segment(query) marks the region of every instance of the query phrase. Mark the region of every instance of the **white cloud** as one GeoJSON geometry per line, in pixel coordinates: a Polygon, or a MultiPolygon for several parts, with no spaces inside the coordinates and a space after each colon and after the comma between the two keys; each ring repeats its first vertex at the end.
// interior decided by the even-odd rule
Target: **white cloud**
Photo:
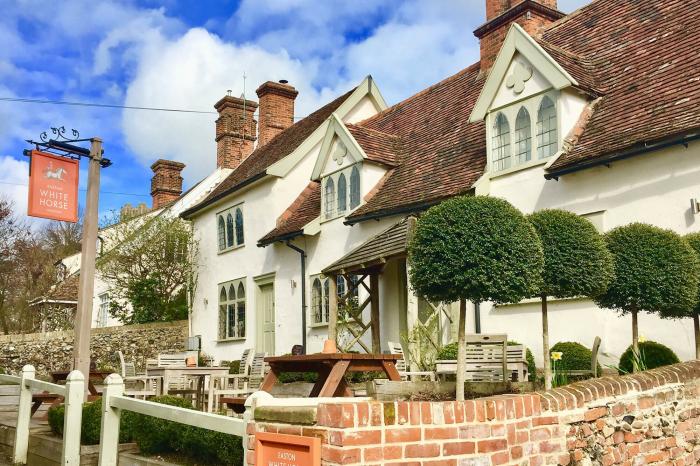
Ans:
{"type": "MultiPolygon", "coordinates": [[[[271,53],[253,45],[237,45],[226,43],[206,30],[197,28],[189,31],[179,39],[170,41],[162,36],[153,41],[159,45],[145,47],[136,76],[128,87],[125,104],[214,111],[213,106],[230,88],[235,96],[243,93],[243,73],[247,75],[246,94],[248,98],[257,99],[254,92],[257,85],[267,80],[287,79],[299,89],[303,98],[298,112],[306,112],[317,103],[316,94],[309,83],[316,70],[313,62],[302,63],[289,57],[286,52],[271,53]]],[[[180,160],[188,166],[185,175],[191,180],[206,176],[215,166],[214,122],[217,115],[144,112],[126,110],[123,115],[122,124],[127,144],[146,165],[159,157],[180,160]]]]}
{"type": "Polygon", "coordinates": [[[17,160],[9,156],[5,155],[0,157],[0,196],[10,200],[14,203],[15,211],[19,217],[24,217],[27,211],[29,163],[25,160],[17,160]]]}

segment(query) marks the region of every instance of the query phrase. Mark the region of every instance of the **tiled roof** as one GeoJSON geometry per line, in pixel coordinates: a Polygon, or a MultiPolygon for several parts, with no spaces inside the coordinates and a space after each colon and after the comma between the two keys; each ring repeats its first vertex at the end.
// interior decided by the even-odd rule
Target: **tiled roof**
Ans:
{"type": "MultiPolygon", "coordinates": [[[[700,2],[683,0],[598,0],[554,23],[537,41],[587,92],[600,96],[575,144],[549,168],[555,170],[571,166],[643,144],[700,128],[700,29],[700,2]]],[[[359,124],[399,137],[406,152],[399,167],[389,171],[367,202],[347,218],[349,222],[420,208],[461,193],[466,193],[483,172],[486,162],[485,130],[483,122],[468,125],[469,114],[485,82],[476,64],[359,124]]]]}
{"type": "Polygon", "coordinates": [[[79,273],[74,273],[62,281],[59,282],[52,286],[51,290],[45,295],[32,301],[32,304],[50,303],[58,301],[62,303],[77,303],[78,298],[79,278],[79,273]]]}
{"type": "Polygon", "coordinates": [[[347,218],[350,222],[373,214],[432,203],[456,195],[468,192],[486,167],[484,123],[469,124],[469,115],[484,82],[478,63],[361,123],[365,127],[400,137],[405,151],[401,164],[395,169],[387,173],[380,188],[358,209],[347,218]]]}
{"type": "Polygon", "coordinates": [[[700,9],[700,2],[696,0],[648,0],[644,1],[598,0],[556,23],[544,33],[543,40],[577,55],[587,57],[595,63],[595,81],[603,94],[573,149],[561,157],[550,167],[551,171],[578,164],[609,154],[626,150],[638,145],[700,129],[700,9]]]}
{"type": "Polygon", "coordinates": [[[278,219],[276,228],[271,231],[258,241],[258,246],[264,246],[270,244],[283,238],[288,238],[293,236],[302,234],[304,227],[320,215],[321,195],[320,182],[312,181],[278,219]]]}
{"type": "Polygon", "coordinates": [[[396,136],[372,129],[347,123],[345,125],[356,141],[363,149],[369,160],[392,167],[397,165],[400,159],[400,139],[396,136]]]}
{"type": "Polygon", "coordinates": [[[280,133],[263,146],[256,149],[224,180],[205,198],[197,205],[189,209],[185,214],[189,215],[233,192],[250,180],[262,175],[268,167],[291,153],[323,123],[352,93],[356,89],[352,89],[294,124],[280,133]]]}

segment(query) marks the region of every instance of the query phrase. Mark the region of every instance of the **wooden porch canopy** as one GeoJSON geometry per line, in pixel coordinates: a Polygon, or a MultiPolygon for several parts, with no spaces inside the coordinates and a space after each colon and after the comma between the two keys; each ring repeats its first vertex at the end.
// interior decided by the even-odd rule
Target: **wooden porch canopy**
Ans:
{"type": "Polygon", "coordinates": [[[323,274],[330,277],[329,304],[330,309],[329,322],[329,339],[337,340],[338,324],[350,324],[345,327],[353,337],[344,350],[348,350],[357,343],[366,351],[377,354],[381,352],[379,308],[379,277],[387,261],[391,259],[405,257],[416,219],[408,216],[381,233],[368,240],[323,270],[323,274]],[[352,303],[350,299],[356,294],[355,290],[361,287],[368,291],[369,297],[362,302],[352,303]],[[347,286],[345,296],[337,297],[337,275],[344,276],[347,286]],[[372,349],[368,348],[360,338],[371,329],[372,349]],[[370,305],[370,321],[365,323],[362,314],[367,305],[370,305]],[[341,305],[344,315],[339,317],[338,310],[341,305]],[[358,280],[352,281],[350,275],[356,275],[358,280]]]}

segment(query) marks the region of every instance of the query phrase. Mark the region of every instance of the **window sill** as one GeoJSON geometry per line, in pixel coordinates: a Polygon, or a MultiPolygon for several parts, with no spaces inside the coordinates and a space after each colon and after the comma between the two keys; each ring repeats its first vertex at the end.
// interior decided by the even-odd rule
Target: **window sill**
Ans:
{"type": "Polygon", "coordinates": [[[245,341],[246,339],[246,337],[234,337],[236,338],[232,338],[218,339],[214,341],[217,343],[227,343],[245,341]]]}
{"type": "Polygon", "coordinates": [[[320,322],[322,323],[315,323],[309,324],[309,328],[323,328],[328,327],[329,324],[324,322],[320,322]]]}
{"type": "Polygon", "coordinates": [[[544,159],[540,159],[532,160],[524,164],[520,164],[510,168],[496,172],[491,172],[488,179],[492,179],[507,175],[523,170],[546,164],[550,161],[551,157],[548,157],[544,159]]]}
{"type": "Polygon", "coordinates": [[[225,248],[227,249],[218,250],[218,254],[220,255],[229,252],[245,247],[245,243],[242,244],[237,246],[236,246],[225,248]]]}

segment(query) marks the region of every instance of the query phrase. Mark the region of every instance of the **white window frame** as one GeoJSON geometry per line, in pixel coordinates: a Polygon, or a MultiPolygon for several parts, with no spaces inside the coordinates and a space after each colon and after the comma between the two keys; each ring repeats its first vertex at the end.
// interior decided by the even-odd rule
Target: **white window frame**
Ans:
{"type": "Polygon", "coordinates": [[[218,326],[218,341],[238,341],[245,340],[248,332],[248,307],[247,302],[248,290],[246,278],[241,278],[217,284],[217,304],[218,326]],[[240,304],[244,305],[243,335],[238,334],[240,324],[238,314],[240,304]],[[229,306],[233,306],[234,324],[236,331],[232,336],[229,332],[230,324],[229,306]],[[229,293],[230,286],[233,285],[236,297],[232,300],[229,293]],[[225,290],[227,300],[221,301],[221,289],[225,290]],[[244,292],[244,298],[240,298],[239,288],[242,284],[244,292]]]}
{"type": "Polygon", "coordinates": [[[328,174],[323,177],[321,187],[322,191],[321,202],[321,213],[322,221],[329,221],[338,218],[347,216],[362,205],[362,166],[361,162],[357,162],[342,168],[334,172],[328,174]],[[353,207],[351,202],[352,190],[352,185],[351,180],[353,167],[357,168],[359,179],[359,184],[358,188],[360,195],[360,202],[353,207]],[[341,174],[344,175],[346,184],[345,197],[345,210],[340,212],[338,208],[339,180],[341,174]],[[332,208],[327,213],[327,204],[326,187],[329,179],[333,181],[334,189],[332,199],[333,204],[332,208]]]}
{"type": "Polygon", "coordinates": [[[309,307],[310,315],[310,327],[320,327],[327,326],[328,324],[330,314],[329,303],[329,297],[327,293],[329,289],[329,278],[320,273],[309,277],[310,289],[310,300],[311,306],[309,307]],[[317,280],[320,282],[320,292],[317,303],[316,299],[314,287],[317,280]],[[320,311],[321,318],[319,322],[316,318],[317,311],[320,311]]]}
{"type": "Polygon", "coordinates": [[[96,328],[102,328],[106,327],[107,321],[109,314],[110,300],[108,291],[97,296],[99,300],[98,312],[96,318],[96,328]]]}
{"type": "Polygon", "coordinates": [[[544,97],[549,97],[554,103],[556,113],[557,135],[557,147],[561,150],[563,141],[562,130],[562,115],[560,91],[550,89],[498,108],[491,109],[488,115],[486,129],[488,165],[489,176],[492,178],[548,163],[556,154],[543,158],[538,158],[537,122],[539,107],[544,97]],[[511,138],[510,164],[509,168],[496,171],[494,164],[492,142],[495,120],[499,113],[503,113],[509,122],[511,138]],[[530,118],[530,160],[523,163],[519,161],[516,145],[516,128],[517,116],[522,106],[528,111],[530,118]]]}
{"type": "Polygon", "coordinates": [[[246,238],[245,229],[246,222],[245,219],[245,212],[243,207],[243,203],[240,203],[216,213],[215,225],[216,233],[216,242],[217,252],[220,254],[236,249],[244,247],[246,238]],[[238,241],[238,227],[236,224],[236,210],[240,210],[243,221],[243,242],[239,243],[238,241]],[[220,248],[221,240],[219,228],[219,220],[223,218],[224,224],[224,236],[223,240],[224,249],[220,248]],[[228,215],[231,215],[233,225],[232,232],[229,232],[227,220],[228,215]],[[231,241],[231,246],[229,246],[229,238],[231,241]],[[230,234],[232,237],[228,238],[230,234]]]}

